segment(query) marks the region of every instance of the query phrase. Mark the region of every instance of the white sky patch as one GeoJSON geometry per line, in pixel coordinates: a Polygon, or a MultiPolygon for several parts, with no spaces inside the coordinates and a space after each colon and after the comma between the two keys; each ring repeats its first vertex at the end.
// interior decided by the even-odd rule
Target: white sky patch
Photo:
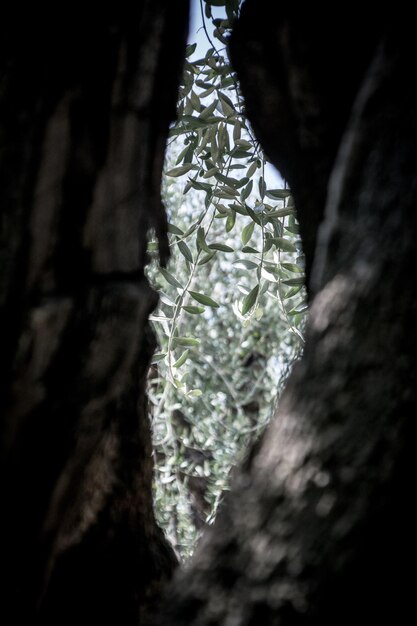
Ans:
{"type": "MultiPolygon", "coordinates": [[[[200,0],[192,0],[190,16],[189,43],[196,43],[197,46],[192,58],[200,58],[204,56],[211,45],[207,38],[203,25],[200,4],[200,0]]],[[[265,182],[269,188],[284,188],[284,181],[276,168],[270,163],[266,163],[264,173],[265,182]]],[[[210,37],[217,49],[224,47],[222,43],[213,37],[213,26],[210,19],[206,19],[205,24],[210,37]]],[[[224,17],[224,7],[219,7],[211,6],[213,17],[221,18],[224,17]]]]}

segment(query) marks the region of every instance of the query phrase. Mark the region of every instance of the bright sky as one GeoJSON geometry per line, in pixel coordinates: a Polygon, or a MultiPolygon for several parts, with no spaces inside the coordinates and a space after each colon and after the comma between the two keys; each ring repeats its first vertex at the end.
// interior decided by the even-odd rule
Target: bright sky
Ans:
{"type": "MultiPolygon", "coordinates": [[[[203,28],[200,0],[191,0],[190,26],[189,37],[189,42],[198,44],[192,58],[198,58],[202,57],[210,46],[203,28]]],[[[267,163],[265,170],[265,180],[269,188],[283,188],[283,180],[279,173],[273,165],[267,163]]],[[[211,34],[213,29],[211,21],[206,19],[206,27],[216,47],[223,47],[223,44],[216,39],[213,38],[211,34]]],[[[224,7],[218,7],[212,6],[212,12],[214,17],[222,17],[224,14],[224,7]]]]}
{"type": "MultiPolygon", "coordinates": [[[[206,51],[210,46],[203,28],[201,11],[200,0],[192,0],[191,3],[190,22],[189,41],[191,43],[197,43],[195,55],[197,58],[205,54],[206,51]]],[[[224,7],[216,7],[212,6],[212,12],[215,17],[222,17],[224,14],[224,7]]],[[[213,28],[210,20],[206,20],[206,27],[211,36],[213,28]]],[[[223,44],[214,38],[214,43],[218,43],[220,48],[223,44]]]]}

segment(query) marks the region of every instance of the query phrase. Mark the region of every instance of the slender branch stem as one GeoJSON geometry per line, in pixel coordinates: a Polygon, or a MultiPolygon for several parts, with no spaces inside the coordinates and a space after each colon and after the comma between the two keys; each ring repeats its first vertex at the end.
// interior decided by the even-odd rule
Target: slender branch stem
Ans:
{"type": "Polygon", "coordinates": [[[215,51],[218,56],[220,56],[220,54],[216,47],[211,39],[206,26],[203,5],[203,0],[200,0],[200,6],[202,21],[204,31],[209,42],[211,46],[215,51]]]}

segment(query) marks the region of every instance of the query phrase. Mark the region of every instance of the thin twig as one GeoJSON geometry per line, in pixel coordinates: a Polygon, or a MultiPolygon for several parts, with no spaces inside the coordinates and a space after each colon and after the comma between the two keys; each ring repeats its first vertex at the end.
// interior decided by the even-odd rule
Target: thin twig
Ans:
{"type": "Polygon", "coordinates": [[[200,5],[202,20],[203,28],[207,38],[210,44],[215,51],[218,56],[220,56],[220,54],[210,37],[205,22],[205,17],[203,7],[203,0],[200,0],[200,5]]]}

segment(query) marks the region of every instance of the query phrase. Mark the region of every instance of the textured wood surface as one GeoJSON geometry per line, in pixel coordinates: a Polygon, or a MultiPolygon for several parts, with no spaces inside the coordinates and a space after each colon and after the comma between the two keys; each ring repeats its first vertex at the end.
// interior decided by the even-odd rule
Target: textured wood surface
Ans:
{"type": "Polygon", "coordinates": [[[12,623],[33,623],[35,613],[40,624],[109,623],[138,624],[162,580],[170,576],[176,561],[153,518],[151,443],[144,388],[146,371],[155,343],[146,319],[158,300],[143,274],[148,230],[156,229],[162,261],[167,258],[166,219],[159,192],[167,131],[175,115],[177,88],[183,63],[188,15],[188,2],[144,1],[128,5],[115,3],[96,14],[92,10],[60,7],[45,18],[29,10],[22,19],[5,20],[1,28],[0,153],[1,234],[0,238],[1,430],[1,470],[2,474],[1,559],[5,614],[13,615],[12,623]]]}

